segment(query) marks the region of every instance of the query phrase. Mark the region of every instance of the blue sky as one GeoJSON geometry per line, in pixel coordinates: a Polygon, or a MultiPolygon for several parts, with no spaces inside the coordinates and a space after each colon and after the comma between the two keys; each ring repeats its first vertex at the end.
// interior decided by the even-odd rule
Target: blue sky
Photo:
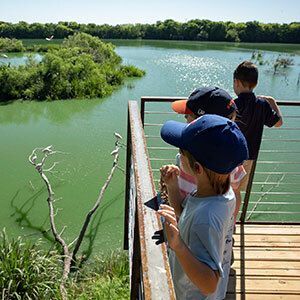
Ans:
{"type": "Polygon", "coordinates": [[[22,20],[30,23],[35,22],[42,22],[75,21],[81,23],[111,24],[138,23],[154,23],[158,20],[173,19],[182,22],[196,18],[217,21],[227,21],[242,22],[255,20],[266,23],[272,22],[283,23],[289,23],[295,21],[300,21],[300,0],[249,0],[245,1],[235,0],[140,0],[1,0],[0,7],[0,20],[14,23],[22,20]]]}

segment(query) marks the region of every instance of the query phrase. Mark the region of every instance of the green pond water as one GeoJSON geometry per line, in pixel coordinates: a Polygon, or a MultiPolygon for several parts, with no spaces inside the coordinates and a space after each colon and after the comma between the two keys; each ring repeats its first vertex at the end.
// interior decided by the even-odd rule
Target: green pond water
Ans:
{"type": "MultiPolygon", "coordinates": [[[[281,100],[300,101],[300,87],[297,83],[300,75],[300,45],[241,44],[155,41],[127,41],[113,40],[116,50],[126,64],[132,64],[147,71],[146,76],[140,79],[128,81],[109,97],[103,99],[58,101],[50,102],[17,102],[0,106],[0,228],[5,227],[9,235],[22,235],[33,239],[48,236],[48,209],[46,199],[47,194],[39,176],[28,161],[28,156],[35,147],[54,145],[55,149],[65,152],[54,157],[52,161],[60,161],[56,169],[58,173],[49,176],[52,183],[56,198],[63,198],[55,204],[60,210],[56,218],[59,229],[66,225],[65,234],[70,242],[78,233],[86,213],[92,206],[112,166],[112,158],[110,154],[114,146],[113,132],[117,131],[125,137],[127,122],[127,100],[139,100],[141,96],[186,96],[195,88],[202,85],[216,85],[227,90],[233,95],[232,84],[232,73],[237,64],[243,60],[251,58],[253,50],[260,49],[263,54],[263,59],[269,63],[259,67],[260,81],[256,90],[257,94],[267,94],[281,100]],[[287,56],[293,59],[294,65],[285,69],[283,73],[273,76],[272,64],[279,55],[287,56]]],[[[97,251],[122,247],[123,237],[124,190],[125,176],[121,171],[117,171],[105,195],[101,207],[92,223],[85,244],[86,249],[97,251]]],[[[10,55],[8,59],[1,58],[0,63],[24,64],[24,55],[10,55]]],[[[122,151],[120,165],[125,168],[125,150],[122,151]]],[[[284,109],[286,114],[297,114],[293,108],[284,109]]],[[[297,127],[298,119],[291,119],[291,124],[297,127]]],[[[162,109],[170,109],[164,104],[157,106],[162,109]]],[[[292,179],[292,183],[297,184],[299,176],[292,179]]],[[[43,41],[33,41],[38,44],[43,41]]],[[[295,150],[299,149],[297,142],[295,150]]],[[[272,132],[275,137],[279,134],[272,132]]]]}

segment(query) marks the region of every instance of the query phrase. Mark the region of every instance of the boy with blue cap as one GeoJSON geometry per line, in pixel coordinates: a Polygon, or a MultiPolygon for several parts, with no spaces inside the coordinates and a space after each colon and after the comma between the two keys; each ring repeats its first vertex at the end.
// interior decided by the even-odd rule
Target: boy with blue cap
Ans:
{"type": "Polygon", "coordinates": [[[207,114],[187,124],[173,121],[166,122],[161,129],[161,137],[166,142],[181,149],[181,153],[188,158],[189,166],[189,172],[196,178],[197,188],[194,193],[187,196],[183,202],[180,195],[174,192],[177,183],[177,177],[174,172],[163,174],[164,180],[168,190],[171,206],[162,204],[158,213],[165,218],[165,229],[170,249],[169,258],[177,299],[217,299],[219,278],[223,276],[222,264],[227,232],[233,221],[232,217],[235,207],[235,197],[230,185],[230,172],[248,158],[248,151],[245,138],[235,123],[221,116],[207,114]]]}
{"type": "MultiPolygon", "coordinates": [[[[207,87],[200,87],[194,90],[190,95],[187,100],[179,100],[172,103],[172,109],[179,114],[184,114],[188,123],[205,114],[214,114],[225,117],[233,121],[236,121],[237,112],[237,108],[233,99],[226,91],[218,87],[212,86],[207,87]]],[[[179,188],[184,197],[196,188],[194,178],[185,172],[182,166],[184,162],[181,155],[177,155],[176,160],[177,160],[176,165],[180,167],[180,170],[178,178],[179,188]]],[[[231,185],[235,193],[237,203],[234,217],[236,219],[241,203],[241,196],[238,190],[239,186],[246,174],[244,167],[242,165],[235,168],[231,173],[231,185]]]]}

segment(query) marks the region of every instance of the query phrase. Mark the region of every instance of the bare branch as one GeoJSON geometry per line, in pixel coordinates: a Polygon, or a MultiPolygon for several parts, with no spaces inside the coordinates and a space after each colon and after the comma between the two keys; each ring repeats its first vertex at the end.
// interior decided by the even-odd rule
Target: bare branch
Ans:
{"type": "Polygon", "coordinates": [[[119,166],[116,167],[125,174],[125,170],[119,166]]]}
{"type": "Polygon", "coordinates": [[[76,255],[79,249],[83,239],[88,226],[93,215],[98,208],[103,198],[104,193],[106,190],[109,184],[110,183],[114,173],[118,166],[119,155],[119,151],[120,147],[119,148],[118,137],[115,145],[115,149],[110,154],[114,156],[114,159],[112,167],[110,172],[104,184],[101,189],[97,199],[93,207],[88,213],[86,216],[85,220],[80,232],[76,243],[73,251],[73,255],[72,259],[76,262],[76,255]]]}
{"type": "Polygon", "coordinates": [[[29,183],[31,187],[33,190],[34,192],[35,190],[35,188],[30,180],[29,179],[29,183]]]}
{"type": "Polygon", "coordinates": [[[58,197],[60,198],[53,199],[53,203],[57,202],[63,199],[61,198],[63,197],[58,197]]]}
{"type": "Polygon", "coordinates": [[[68,226],[64,226],[59,235],[62,236],[63,233],[67,227],[68,226]]]}
{"type": "Polygon", "coordinates": [[[78,237],[77,237],[68,245],[69,249],[78,239],[78,237]]]}
{"type": "Polygon", "coordinates": [[[48,172],[52,171],[54,167],[58,164],[60,163],[58,162],[54,162],[52,166],[49,168],[44,170],[44,172],[48,172]]]}
{"type": "Polygon", "coordinates": [[[65,241],[58,232],[56,226],[55,221],[55,217],[57,210],[55,214],[53,205],[54,201],[54,193],[51,185],[48,178],[45,174],[43,167],[48,157],[58,152],[52,150],[52,145],[44,148],[35,148],[29,157],[29,162],[33,165],[40,175],[46,186],[48,194],[47,200],[48,204],[49,212],[50,224],[52,233],[55,239],[61,246],[63,250],[64,258],[64,263],[62,279],[60,287],[61,293],[63,299],[67,299],[67,295],[65,287],[65,283],[67,278],[70,271],[71,261],[72,257],[72,253],[70,253],[67,243],[65,241]],[[42,151],[43,155],[41,162],[37,163],[37,158],[38,158],[36,153],[38,150],[42,151]]]}
{"type": "Polygon", "coordinates": [[[45,169],[44,167],[48,158],[49,157],[55,154],[66,154],[63,152],[54,150],[52,145],[43,148],[39,147],[34,149],[28,158],[30,163],[33,165],[40,175],[46,186],[48,194],[47,200],[48,204],[51,229],[53,235],[55,239],[61,246],[63,250],[63,272],[60,287],[61,294],[63,300],[67,299],[67,293],[65,287],[65,283],[69,275],[72,263],[76,261],[76,255],[80,247],[86,231],[93,215],[98,208],[103,198],[104,193],[112,179],[114,173],[117,168],[123,171],[124,170],[118,166],[119,154],[120,147],[122,147],[122,143],[120,141],[122,138],[121,134],[115,133],[116,142],[115,143],[115,149],[110,153],[114,158],[112,167],[108,176],[104,184],[101,189],[97,199],[92,209],[88,213],[78,236],[68,245],[62,237],[62,235],[66,227],[65,225],[62,230],[59,234],[55,223],[55,217],[60,209],[54,209],[54,202],[60,200],[60,198],[54,200],[54,193],[48,178],[45,173],[46,172],[54,173],[55,166],[60,162],[54,162],[51,167],[45,169]],[[42,158],[38,163],[38,158],[37,153],[38,151],[42,152],[42,158]],[[70,252],[70,247],[75,243],[74,251],[70,252]]]}

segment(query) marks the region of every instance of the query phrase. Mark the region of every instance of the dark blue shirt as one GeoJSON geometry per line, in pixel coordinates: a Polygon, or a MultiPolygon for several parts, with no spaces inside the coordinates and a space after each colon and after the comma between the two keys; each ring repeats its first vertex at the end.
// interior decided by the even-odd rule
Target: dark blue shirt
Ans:
{"type": "Polygon", "coordinates": [[[237,107],[238,113],[237,121],[236,122],[244,135],[247,141],[249,153],[249,160],[257,159],[262,137],[263,129],[264,124],[269,127],[273,126],[278,122],[280,118],[276,112],[272,109],[268,101],[255,96],[251,91],[250,93],[241,93],[235,101],[237,107]]]}

